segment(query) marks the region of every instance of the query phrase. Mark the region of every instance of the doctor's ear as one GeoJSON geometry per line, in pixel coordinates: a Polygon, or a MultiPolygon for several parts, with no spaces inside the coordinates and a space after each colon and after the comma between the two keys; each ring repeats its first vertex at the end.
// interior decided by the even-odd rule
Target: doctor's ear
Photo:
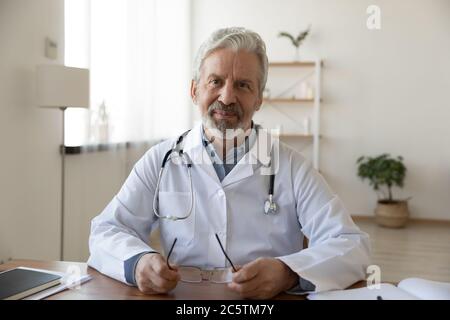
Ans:
{"type": "Polygon", "coordinates": [[[261,96],[263,95],[259,96],[257,101],[256,104],[255,111],[259,111],[261,107],[263,102],[263,97],[261,96]]]}
{"type": "Polygon", "coordinates": [[[191,83],[191,85],[190,92],[192,100],[195,103],[193,104],[197,104],[197,94],[196,96],[197,88],[197,83],[192,78],[191,83]]]}

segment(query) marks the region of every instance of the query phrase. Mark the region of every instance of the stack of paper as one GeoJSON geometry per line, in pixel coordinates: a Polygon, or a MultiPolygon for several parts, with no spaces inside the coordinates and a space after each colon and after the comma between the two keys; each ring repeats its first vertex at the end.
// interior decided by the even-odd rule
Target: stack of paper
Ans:
{"type": "Polygon", "coordinates": [[[346,290],[339,290],[324,292],[308,294],[308,299],[313,300],[375,300],[379,299],[386,300],[416,300],[420,299],[429,300],[450,300],[450,283],[434,281],[416,278],[409,278],[404,280],[403,280],[396,286],[385,283],[380,284],[379,287],[373,286],[362,288],[346,290]]]}

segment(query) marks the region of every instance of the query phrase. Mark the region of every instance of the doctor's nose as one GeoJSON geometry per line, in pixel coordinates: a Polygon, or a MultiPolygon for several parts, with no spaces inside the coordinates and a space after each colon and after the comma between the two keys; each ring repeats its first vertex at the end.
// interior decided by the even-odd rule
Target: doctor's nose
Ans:
{"type": "Polygon", "coordinates": [[[228,105],[233,104],[237,102],[235,89],[232,83],[228,83],[228,82],[221,88],[220,93],[220,95],[218,99],[221,102],[226,105],[228,105]]]}

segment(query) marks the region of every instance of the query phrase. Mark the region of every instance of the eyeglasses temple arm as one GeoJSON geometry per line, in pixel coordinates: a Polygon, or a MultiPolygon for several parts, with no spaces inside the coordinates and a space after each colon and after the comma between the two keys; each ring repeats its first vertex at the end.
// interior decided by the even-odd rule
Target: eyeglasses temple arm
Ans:
{"type": "Polygon", "coordinates": [[[222,251],[225,256],[227,260],[230,264],[234,272],[237,272],[237,270],[234,266],[231,260],[228,256],[224,249],[222,244],[217,234],[217,232],[215,235],[218,242],[222,251]]]}
{"type": "Polygon", "coordinates": [[[170,250],[168,254],[166,262],[168,267],[170,270],[174,270],[171,266],[169,262],[169,259],[172,252],[177,241],[177,238],[175,238],[170,250]]]}

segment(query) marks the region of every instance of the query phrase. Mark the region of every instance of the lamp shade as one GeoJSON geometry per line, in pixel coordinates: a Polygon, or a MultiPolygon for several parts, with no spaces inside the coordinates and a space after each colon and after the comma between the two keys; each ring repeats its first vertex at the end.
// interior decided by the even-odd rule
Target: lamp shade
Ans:
{"type": "Polygon", "coordinates": [[[60,65],[39,65],[37,68],[37,105],[40,107],[53,108],[68,107],[89,108],[89,70],[80,68],[68,67],[60,65]]]}

